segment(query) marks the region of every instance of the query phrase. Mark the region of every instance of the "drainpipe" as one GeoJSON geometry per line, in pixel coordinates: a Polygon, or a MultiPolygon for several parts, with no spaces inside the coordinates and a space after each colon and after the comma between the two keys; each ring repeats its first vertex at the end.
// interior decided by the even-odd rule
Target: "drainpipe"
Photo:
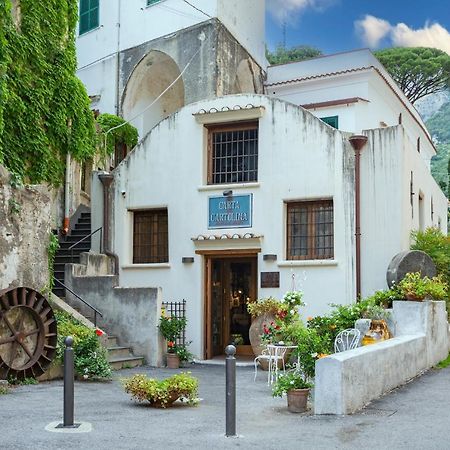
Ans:
{"type": "Polygon", "coordinates": [[[103,253],[110,257],[114,258],[114,274],[119,276],[119,258],[117,254],[113,253],[110,247],[109,230],[110,232],[110,223],[109,219],[110,213],[109,188],[114,178],[112,174],[107,172],[100,172],[98,176],[103,186],[103,253]]]}
{"type": "Polygon", "coordinates": [[[70,178],[71,160],[71,156],[69,152],[67,152],[66,159],[65,177],[64,192],[64,215],[62,233],[65,235],[67,235],[69,231],[70,204],[70,178]]]}
{"type": "Polygon", "coordinates": [[[358,302],[361,296],[361,237],[360,214],[360,163],[361,151],[366,144],[368,139],[367,136],[361,135],[354,135],[349,138],[349,141],[355,152],[355,227],[356,249],[356,296],[358,302]]]}

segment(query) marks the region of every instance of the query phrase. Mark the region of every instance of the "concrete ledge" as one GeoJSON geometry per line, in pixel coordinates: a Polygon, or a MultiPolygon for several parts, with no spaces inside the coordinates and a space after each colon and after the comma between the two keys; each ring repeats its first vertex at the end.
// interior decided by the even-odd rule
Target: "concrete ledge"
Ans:
{"type": "Polygon", "coordinates": [[[314,408],[315,414],[352,414],[372,400],[408,381],[446,357],[448,353],[448,329],[447,316],[444,302],[429,301],[420,303],[412,302],[394,302],[393,311],[397,337],[383,342],[332,355],[316,361],[315,397],[314,408]]]}

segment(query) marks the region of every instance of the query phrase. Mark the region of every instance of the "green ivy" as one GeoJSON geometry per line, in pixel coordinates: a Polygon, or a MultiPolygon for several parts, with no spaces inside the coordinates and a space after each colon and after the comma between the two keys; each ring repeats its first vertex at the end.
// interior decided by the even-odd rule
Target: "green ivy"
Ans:
{"type": "Polygon", "coordinates": [[[75,74],[77,65],[75,43],[75,30],[78,18],[78,0],[23,0],[19,2],[20,13],[14,18],[10,0],[0,0],[0,162],[21,179],[30,183],[46,182],[58,186],[63,179],[66,153],[70,153],[75,160],[81,161],[91,158],[96,152],[96,141],[94,120],[86,90],[75,74]]]}
{"type": "Polygon", "coordinates": [[[114,153],[116,144],[124,144],[129,148],[134,147],[138,141],[138,132],[136,128],[119,117],[108,113],[104,113],[99,115],[96,121],[99,127],[99,146],[106,154],[110,155],[114,153]]]}
{"type": "Polygon", "coordinates": [[[59,243],[58,236],[51,231],[49,238],[49,244],[47,249],[48,255],[49,282],[49,292],[53,291],[54,283],[54,262],[56,253],[60,246],[59,243]]]}

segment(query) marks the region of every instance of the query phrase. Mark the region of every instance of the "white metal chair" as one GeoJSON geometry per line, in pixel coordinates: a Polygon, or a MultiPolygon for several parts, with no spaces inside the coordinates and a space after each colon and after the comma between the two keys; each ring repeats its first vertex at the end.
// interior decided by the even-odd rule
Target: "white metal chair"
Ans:
{"type": "Polygon", "coordinates": [[[262,360],[266,361],[268,365],[268,385],[272,384],[277,379],[278,375],[278,368],[279,364],[281,364],[284,372],[285,370],[285,363],[284,358],[288,347],[268,344],[261,354],[257,356],[254,360],[255,370],[254,381],[256,381],[257,371],[257,367],[258,363],[262,360]]]}
{"type": "Polygon", "coordinates": [[[353,349],[358,347],[360,340],[360,331],[357,329],[352,328],[341,331],[335,338],[334,347],[335,353],[343,352],[344,351],[353,349]]]}

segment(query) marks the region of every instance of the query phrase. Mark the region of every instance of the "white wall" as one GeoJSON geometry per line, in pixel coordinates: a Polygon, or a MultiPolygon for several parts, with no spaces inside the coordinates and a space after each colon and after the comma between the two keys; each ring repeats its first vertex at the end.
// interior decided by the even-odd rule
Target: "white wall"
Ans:
{"type": "Polygon", "coordinates": [[[265,35],[265,7],[264,0],[248,0],[244,2],[236,0],[190,0],[193,5],[207,14],[202,13],[181,0],[163,0],[147,7],[147,0],[100,0],[100,10],[99,27],[78,37],[77,46],[78,66],[82,67],[108,55],[124,50],[208,20],[215,17],[219,18],[257,61],[261,65],[265,67],[264,45],[265,35]],[[116,25],[120,22],[120,30],[116,25]]]}
{"type": "MultiPolygon", "coordinates": [[[[354,276],[351,262],[353,253],[352,211],[353,200],[352,173],[353,169],[352,152],[349,145],[344,146],[341,133],[327,126],[302,109],[268,97],[253,95],[241,95],[207,101],[187,106],[155,127],[144,141],[115,171],[115,215],[114,248],[121,260],[120,285],[132,287],[147,286],[162,287],[164,300],[188,299],[188,339],[194,341],[192,348],[197,355],[202,356],[204,280],[202,256],[195,254],[197,247],[190,238],[203,234],[242,233],[249,232],[263,236],[258,243],[261,249],[258,259],[258,271],[280,271],[280,289],[258,289],[258,297],[273,295],[280,297],[291,288],[291,275],[295,273],[298,288],[304,291],[307,304],[305,315],[324,314],[331,302],[350,302],[354,295],[354,276]],[[207,186],[204,171],[206,154],[204,126],[196,122],[192,114],[202,109],[208,110],[213,106],[219,110],[224,106],[245,105],[249,104],[265,106],[265,113],[260,120],[259,155],[259,182],[254,184],[207,186]],[[335,258],[331,261],[285,261],[285,200],[324,198],[334,199],[335,227],[335,258]],[[167,207],[169,219],[169,264],[151,265],[132,265],[132,209],[167,207]],[[237,194],[253,193],[253,228],[212,231],[207,229],[207,200],[209,195],[221,195],[225,188],[231,188],[237,194]],[[278,254],[277,262],[263,262],[262,254],[278,254]],[[189,265],[180,263],[183,256],[194,256],[195,262],[189,265]]],[[[228,242],[224,245],[246,248],[251,244],[228,242]]]]}

